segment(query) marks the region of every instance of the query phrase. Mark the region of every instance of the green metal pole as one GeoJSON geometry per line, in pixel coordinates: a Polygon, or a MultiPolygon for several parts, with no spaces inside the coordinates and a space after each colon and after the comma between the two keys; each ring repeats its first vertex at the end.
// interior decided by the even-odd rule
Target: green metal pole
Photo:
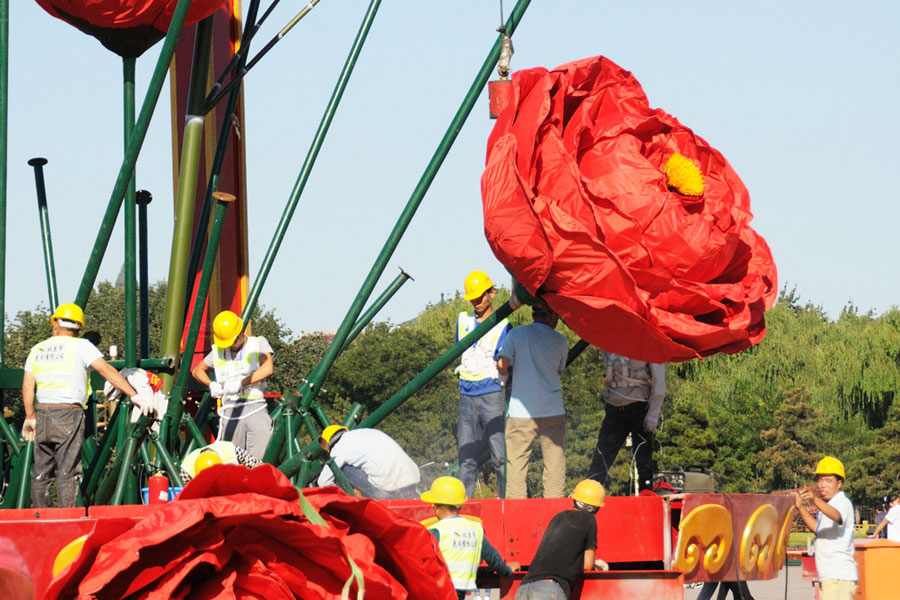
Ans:
{"type": "MultiPolygon", "coordinates": [[[[222,120],[223,125],[220,129],[206,190],[198,221],[200,223],[208,222],[214,201],[213,194],[217,189],[219,177],[229,145],[229,139],[232,128],[232,121],[240,96],[240,87],[236,87],[230,92],[222,120]]],[[[224,70],[234,68],[236,72],[243,67],[249,47],[255,32],[266,15],[257,24],[256,20],[259,6],[259,0],[251,0],[246,16],[246,25],[239,49],[224,70]]],[[[192,244],[188,268],[187,281],[194,281],[198,271],[203,250],[205,246],[205,228],[199,226],[192,244]]],[[[184,311],[188,311],[190,298],[185,298],[184,311]]]]}
{"type": "Polygon", "coordinates": [[[183,419],[188,421],[188,425],[191,435],[184,443],[180,456],[185,456],[198,447],[206,446],[206,441],[202,436],[202,431],[206,427],[210,412],[210,405],[213,399],[207,391],[203,396],[197,410],[195,418],[191,419],[187,414],[183,419]],[[196,428],[199,439],[193,433],[196,428]]]}
{"type": "MultiPolygon", "coordinates": [[[[462,103],[418,183],[357,295],[335,335],[333,340],[319,364],[310,375],[301,390],[304,406],[315,398],[327,373],[343,346],[348,334],[406,230],[420,204],[477,100],[499,58],[502,38],[498,37],[467,93],[462,103]]],[[[511,35],[515,30],[531,0],[519,0],[506,24],[506,29],[511,35]]]]}
{"type": "Polygon", "coordinates": [[[256,305],[276,255],[286,233],[294,212],[301,196],[348,82],[381,2],[381,0],[371,0],[358,32],[319,125],[288,201],[266,254],[260,267],[260,271],[253,285],[242,315],[245,324],[247,323],[256,305]]]}
{"type": "MultiPolygon", "coordinates": [[[[137,347],[137,294],[136,283],[137,279],[136,264],[137,245],[136,232],[136,172],[133,170],[125,192],[124,203],[124,224],[125,262],[124,269],[125,281],[124,285],[125,299],[124,303],[125,315],[125,347],[124,356],[127,367],[136,367],[138,358],[137,347]]],[[[126,151],[134,129],[135,109],[135,84],[136,58],[123,58],[124,146],[126,151]]]]}
{"type": "Polygon", "coordinates": [[[361,315],[348,335],[341,349],[341,353],[345,350],[381,309],[404,284],[413,278],[401,268],[400,273],[366,312],[361,315]]]}
{"type": "Polygon", "coordinates": [[[180,469],[158,435],[150,430],[149,435],[157,451],[157,455],[161,460],[165,469],[168,473],[170,481],[176,486],[183,486],[184,484],[180,474],[180,469]]]}
{"type": "Polygon", "coordinates": [[[118,428],[117,424],[119,419],[125,412],[124,408],[120,402],[117,406],[109,420],[105,431],[101,440],[99,452],[94,456],[88,468],[84,474],[81,487],[82,495],[87,501],[93,498],[103,470],[109,459],[118,428]]]}
{"type": "Polygon", "coordinates": [[[152,194],[146,190],[140,190],[135,193],[138,206],[139,270],[139,293],[140,343],[140,359],[146,359],[150,357],[149,321],[149,287],[148,264],[148,224],[147,207],[152,200],[152,194]]]}
{"type": "Polygon", "coordinates": [[[571,363],[581,355],[583,351],[589,347],[589,344],[583,340],[578,340],[569,351],[567,357],[566,366],[570,365],[571,363]]]}
{"type": "Polygon", "coordinates": [[[172,388],[165,417],[165,421],[169,422],[167,429],[169,433],[169,440],[165,440],[168,447],[172,447],[183,410],[183,402],[193,354],[186,349],[194,348],[198,337],[201,323],[203,319],[203,308],[206,302],[210,284],[215,266],[221,232],[225,220],[227,205],[235,200],[235,196],[222,192],[214,193],[217,202],[216,206],[200,280],[198,284],[188,332],[185,343],[185,352],[183,353],[175,384],[172,388]]]}
{"type": "Polygon", "coordinates": [[[129,141],[125,157],[121,166],[105,213],[76,297],[76,303],[83,308],[86,304],[91,292],[116,221],[126,188],[134,170],[137,158],[144,140],[160,93],[192,0],[178,0],[156,66],[152,75],[141,111],[129,141]]]}
{"type": "Polygon", "coordinates": [[[39,216],[41,229],[45,268],[47,281],[50,310],[54,310],[59,304],[55,272],[55,268],[51,236],[43,167],[48,163],[47,159],[42,157],[34,157],[27,162],[34,170],[39,216]]]}
{"type": "MultiPolygon", "coordinates": [[[[5,290],[7,195],[8,127],[8,73],[9,51],[9,0],[0,0],[0,368],[5,364],[5,290]]],[[[4,392],[0,389],[0,400],[2,400],[4,392]]]]}
{"type": "Polygon", "coordinates": [[[21,468],[21,477],[18,483],[19,486],[17,491],[16,508],[27,508],[30,504],[31,477],[33,466],[33,450],[34,442],[29,441],[25,443],[24,452],[20,454],[21,468]]]}
{"type": "MultiPolygon", "coordinates": [[[[141,368],[149,370],[170,370],[174,368],[175,364],[175,360],[169,356],[165,358],[148,358],[139,360],[138,364],[141,368]]],[[[110,365],[118,369],[122,368],[126,364],[124,360],[115,360],[113,361],[108,361],[110,365]]]]}
{"type": "Polygon", "coordinates": [[[0,413],[0,431],[11,449],[13,455],[21,453],[18,444],[18,436],[13,427],[9,425],[5,418],[0,413]]]}
{"type": "Polygon", "coordinates": [[[191,435],[195,447],[202,447],[206,445],[206,441],[203,437],[201,431],[193,419],[188,417],[183,420],[187,426],[188,430],[191,435]]]}
{"type": "MultiPolygon", "coordinates": [[[[187,290],[187,270],[193,225],[200,156],[202,147],[204,120],[202,108],[207,82],[212,35],[213,17],[208,17],[197,26],[188,99],[176,198],[176,217],[170,262],[162,337],[161,354],[167,357],[178,357],[185,316],[183,309],[187,290]]],[[[163,379],[165,392],[169,392],[174,378],[167,374],[163,379]]],[[[163,426],[177,424],[181,421],[167,414],[163,426]]],[[[193,348],[185,345],[185,353],[191,355],[193,348]]],[[[171,436],[163,435],[163,441],[170,444],[171,436]]]]}
{"type": "Polygon", "coordinates": [[[115,489],[110,504],[115,505],[122,505],[128,481],[133,475],[131,471],[132,463],[138,446],[145,436],[152,422],[149,417],[142,415],[133,427],[129,427],[130,431],[124,444],[119,447],[113,469],[108,473],[107,478],[101,485],[98,494],[98,498],[103,501],[108,492],[111,480],[115,482],[115,489]],[[119,475],[113,479],[115,474],[119,475]]]}

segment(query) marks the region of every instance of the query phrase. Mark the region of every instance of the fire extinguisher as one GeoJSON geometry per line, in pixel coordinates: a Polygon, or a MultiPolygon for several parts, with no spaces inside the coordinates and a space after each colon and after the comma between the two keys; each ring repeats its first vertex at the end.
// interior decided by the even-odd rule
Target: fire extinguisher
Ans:
{"type": "Polygon", "coordinates": [[[159,504],[166,503],[169,498],[169,483],[167,478],[165,475],[157,474],[149,477],[148,504],[159,504]]]}

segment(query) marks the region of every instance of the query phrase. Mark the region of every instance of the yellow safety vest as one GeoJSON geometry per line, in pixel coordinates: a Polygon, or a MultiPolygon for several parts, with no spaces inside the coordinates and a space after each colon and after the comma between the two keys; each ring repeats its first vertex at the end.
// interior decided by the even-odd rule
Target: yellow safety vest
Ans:
{"type": "Polygon", "coordinates": [[[182,462],[181,469],[187,473],[193,478],[196,476],[195,467],[195,463],[201,452],[211,449],[217,452],[222,459],[223,464],[237,464],[238,462],[234,449],[234,443],[226,441],[218,441],[201,448],[194,450],[185,457],[182,462]]]}
{"type": "Polygon", "coordinates": [[[444,518],[429,528],[439,531],[439,546],[449,571],[455,590],[476,590],[476,576],[477,568],[481,560],[481,554],[484,537],[484,530],[481,522],[465,518],[461,516],[444,518]]]}
{"type": "MultiPolygon", "coordinates": [[[[223,384],[230,381],[243,379],[259,368],[260,362],[259,337],[252,337],[248,336],[244,344],[237,353],[232,353],[232,359],[226,359],[226,349],[216,348],[217,352],[214,367],[217,381],[223,384]]],[[[239,397],[244,403],[251,402],[264,401],[264,390],[266,386],[266,382],[259,382],[244,387],[239,397]]]]}
{"type": "MultiPolygon", "coordinates": [[[[456,370],[461,380],[468,381],[480,381],[486,379],[496,379],[500,377],[493,357],[503,331],[509,324],[508,319],[503,319],[473,345],[466,349],[461,358],[461,364],[456,370]]],[[[478,324],[474,316],[466,312],[461,312],[458,317],[457,330],[457,338],[461,339],[476,328],[478,324]]]]}
{"type": "Polygon", "coordinates": [[[85,340],[68,336],[54,336],[35,345],[29,355],[30,363],[37,390],[36,395],[38,403],[49,404],[80,404],[84,406],[87,401],[87,370],[76,364],[77,360],[77,346],[85,340]]]}

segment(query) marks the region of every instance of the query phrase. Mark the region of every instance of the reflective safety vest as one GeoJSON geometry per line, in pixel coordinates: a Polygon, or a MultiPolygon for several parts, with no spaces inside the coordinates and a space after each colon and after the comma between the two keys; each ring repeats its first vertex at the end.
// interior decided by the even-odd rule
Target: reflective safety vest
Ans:
{"type": "MultiPolygon", "coordinates": [[[[260,363],[259,336],[248,336],[240,349],[235,353],[228,349],[221,349],[216,347],[217,352],[214,367],[217,381],[224,385],[226,382],[243,379],[259,368],[260,363]],[[231,355],[231,359],[226,359],[226,351],[231,355]]],[[[240,398],[242,404],[265,402],[264,391],[267,382],[263,381],[243,387],[240,398]]],[[[236,402],[224,403],[226,407],[236,402]]]]}
{"type": "Polygon", "coordinates": [[[32,372],[36,382],[38,404],[76,404],[87,405],[87,370],[77,363],[77,348],[80,343],[90,343],[82,339],[69,336],[55,336],[43,341],[33,347],[29,355],[32,372]]]}
{"type": "Polygon", "coordinates": [[[476,590],[476,572],[481,559],[481,554],[484,537],[484,530],[482,525],[479,521],[471,520],[461,516],[444,518],[429,528],[439,531],[439,546],[449,571],[455,590],[476,590]]]}
{"type": "MultiPolygon", "coordinates": [[[[461,364],[456,370],[459,378],[465,381],[480,381],[486,379],[499,379],[499,372],[493,358],[502,333],[509,324],[508,319],[503,319],[473,345],[466,349],[461,358],[461,364]]],[[[457,339],[461,339],[476,328],[478,324],[474,316],[469,313],[461,312],[458,317],[457,330],[457,339]]]]}
{"type": "Polygon", "coordinates": [[[226,441],[218,441],[201,448],[194,450],[185,457],[182,462],[181,469],[193,478],[196,476],[195,467],[196,460],[203,451],[211,449],[217,452],[222,459],[223,464],[238,464],[238,460],[235,452],[233,443],[226,441]]]}
{"type": "Polygon", "coordinates": [[[612,404],[621,405],[636,401],[648,401],[651,394],[652,380],[649,363],[632,359],[615,353],[607,353],[607,371],[612,373],[604,391],[604,398],[612,404]]]}

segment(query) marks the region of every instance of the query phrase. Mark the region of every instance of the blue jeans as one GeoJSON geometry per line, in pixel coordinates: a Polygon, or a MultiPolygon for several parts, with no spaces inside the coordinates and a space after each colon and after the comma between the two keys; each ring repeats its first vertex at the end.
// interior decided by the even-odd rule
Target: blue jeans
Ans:
{"type": "Polygon", "coordinates": [[[505,421],[505,394],[501,391],[475,396],[460,395],[459,416],[457,429],[459,462],[459,479],[463,482],[469,499],[473,496],[479,466],[486,460],[489,451],[491,463],[498,480],[498,487],[502,498],[504,489],[505,443],[504,437],[505,421]]]}
{"type": "Polygon", "coordinates": [[[515,596],[515,600],[566,600],[566,596],[562,587],[555,580],[540,580],[526,583],[519,586],[515,596]]]}

